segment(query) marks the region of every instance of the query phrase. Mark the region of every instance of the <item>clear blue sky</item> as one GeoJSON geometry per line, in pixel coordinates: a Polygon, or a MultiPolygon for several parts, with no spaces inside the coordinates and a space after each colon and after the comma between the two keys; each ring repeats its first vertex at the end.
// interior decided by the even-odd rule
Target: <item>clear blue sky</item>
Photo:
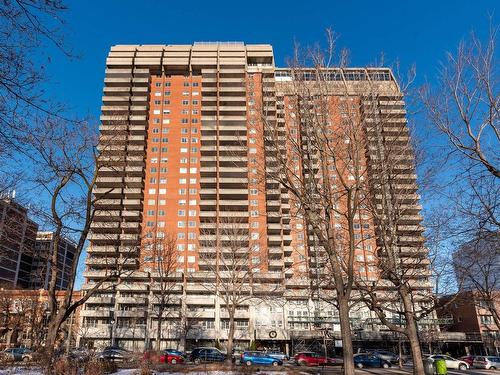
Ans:
{"type": "Polygon", "coordinates": [[[113,44],[189,44],[195,41],[243,41],[247,43],[269,43],[273,45],[277,65],[285,66],[286,57],[291,55],[294,39],[304,45],[324,40],[324,30],[329,26],[341,35],[340,45],[351,49],[352,65],[365,65],[375,62],[383,52],[387,62],[393,62],[398,58],[405,67],[415,62],[420,79],[426,77],[432,78],[445,51],[454,49],[460,39],[466,36],[472,28],[485,30],[489,13],[493,13],[500,5],[499,1],[438,1],[347,1],[330,0],[326,1],[228,1],[104,0],[68,1],[69,9],[66,16],[68,34],[67,43],[81,55],[81,59],[69,61],[58,52],[52,53],[48,71],[56,83],[56,92],[77,111],[98,116],[102,89],[106,54],[113,44]]]}
{"type": "MultiPolygon", "coordinates": [[[[247,43],[268,43],[273,45],[277,66],[284,66],[287,57],[291,54],[295,39],[303,46],[324,41],[324,31],[328,26],[340,34],[339,45],[351,50],[351,65],[358,66],[373,64],[384,54],[386,63],[391,64],[398,58],[404,71],[413,63],[417,66],[417,84],[427,79],[432,82],[446,51],[453,51],[461,39],[474,29],[483,34],[487,30],[488,16],[495,13],[495,8],[500,8],[500,1],[427,1],[337,1],[295,1],[279,2],[255,0],[249,1],[218,1],[89,0],[68,2],[69,9],[65,17],[65,31],[68,35],[66,42],[82,57],[70,61],[58,51],[47,50],[45,54],[51,57],[47,70],[53,81],[48,92],[53,93],[80,115],[99,116],[106,56],[111,45],[118,44],[190,44],[195,41],[243,41],[247,43]]],[[[77,287],[83,282],[79,276],[77,287]]]]}

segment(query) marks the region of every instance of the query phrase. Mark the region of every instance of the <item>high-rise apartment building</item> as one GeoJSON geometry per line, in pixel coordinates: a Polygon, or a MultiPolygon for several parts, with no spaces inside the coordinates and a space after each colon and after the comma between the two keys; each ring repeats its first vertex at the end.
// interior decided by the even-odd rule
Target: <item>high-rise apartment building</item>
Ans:
{"type": "MultiPolygon", "coordinates": [[[[293,105],[293,93],[289,91],[292,75],[289,70],[276,68],[271,45],[246,45],[242,43],[196,43],[192,45],[125,45],[112,47],[107,60],[101,122],[99,173],[95,194],[98,199],[88,250],[85,291],[102,282],[99,292],[88,300],[81,314],[83,331],[80,340],[95,347],[112,343],[138,349],[150,345],[156,338],[155,295],[160,292],[151,243],[175,237],[175,270],[167,276],[174,283],[162,327],[162,344],[186,347],[227,339],[228,316],[219,292],[211,288],[221,280],[212,271],[231,249],[231,238],[243,237],[240,253],[252,271],[248,289],[256,297],[241,303],[236,312],[236,340],[243,346],[255,340],[267,346],[281,346],[324,338],[326,325],[331,332],[339,331],[337,313],[333,307],[312,298],[310,268],[322,268],[307,223],[295,214],[289,191],[268,176],[276,173],[275,146],[266,143],[262,122],[274,123],[280,133],[297,134],[302,131],[295,121],[301,114],[293,105]]],[[[330,94],[339,107],[338,118],[344,101],[355,110],[366,132],[366,162],[373,177],[380,170],[374,150],[378,145],[370,135],[375,104],[378,118],[391,113],[383,125],[386,137],[396,138],[403,152],[398,160],[407,207],[403,226],[398,227],[402,259],[408,259],[421,270],[414,275],[421,288],[429,289],[427,263],[413,260],[425,258],[413,158],[408,142],[404,105],[398,85],[389,69],[332,69],[330,94]]],[[[372,219],[368,218],[357,229],[364,244],[356,255],[366,277],[376,273],[376,228],[372,219]]],[[[353,315],[353,322],[373,321],[374,316],[366,309],[359,308],[353,315]]],[[[381,197],[374,184],[374,201],[381,197]]]]}
{"type": "MultiPolygon", "coordinates": [[[[31,263],[30,280],[29,289],[48,289],[51,275],[51,261],[49,257],[53,246],[54,236],[54,232],[44,232],[38,231],[31,263]]],[[[71,241],[64,237],[59,238],[59,244],[57,266],[58,271],[56,284],[58,290],[66,290],[69,286],[70,275],[72,270],[76,248],[75,244],[71,241]]]]}
{"type": "Polygon", "coordinates": [[[30,280],[31,262],[38,226],[35,222],[28,218],[28,210],[13,199],[9,197],[0,197],[0,282],[4,283],[10,287],[17,287],[24,288],[29,286],[30,280]]]}

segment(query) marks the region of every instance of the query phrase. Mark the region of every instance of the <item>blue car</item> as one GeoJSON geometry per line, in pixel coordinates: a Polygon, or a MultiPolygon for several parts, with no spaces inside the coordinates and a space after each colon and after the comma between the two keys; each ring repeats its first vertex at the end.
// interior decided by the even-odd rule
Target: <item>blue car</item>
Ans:
{"type": "Polygon", "coordinates": [[[274,366],[283,365],[283,361],[279,359],[271,357],[271,356],[265,353],[256,351],[247,351],[242,353],[240,362],[248,366],[253,365],[269,365],[274,366]]]}
{"type": "Polygon", "coordinates": [[[366,367],[370,367],[387,368],[391,367],[391,363],[390,362],[379,357],[371,354],[358,354],[354,356],[354,363],[356,367],[361,368],[366,367]]]}

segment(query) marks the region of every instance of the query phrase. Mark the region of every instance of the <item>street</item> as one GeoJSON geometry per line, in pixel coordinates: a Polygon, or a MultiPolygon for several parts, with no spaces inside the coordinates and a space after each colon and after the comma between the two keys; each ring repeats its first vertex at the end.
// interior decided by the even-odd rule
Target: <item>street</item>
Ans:
{"type": "MultiPolygon", "coordinates": [[[[407,367],[402,369],[396,368],[385,369],[379,368],[357,369],[355,373],[359,375],[378,374],[391,374],[404,375],[412,374],[412,368],[407,367]]],[[[500,371],[496,370],[491,370],[471,369],[466,371],[452,370],[448,370],[448,375],[482,375],[500,373],[500,371]]],[[[313,369],[308,369],[303,372],[313,374],[341,374],[341,368],[330,368],[325,370],[313,369]]]]}

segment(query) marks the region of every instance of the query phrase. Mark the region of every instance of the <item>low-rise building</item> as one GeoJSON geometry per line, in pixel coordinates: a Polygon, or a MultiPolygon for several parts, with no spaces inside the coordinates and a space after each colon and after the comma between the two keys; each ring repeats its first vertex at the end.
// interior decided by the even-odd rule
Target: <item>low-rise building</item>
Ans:
{"type": "Polygon", "coordinates": [[[468,339],[464,344],[466,352],[472,354],[498,354],[500,349],[500,330],[496,323],[492,313],[492,309],[500,310],[500,291],[493,292],[493,302],[485,301],[482,296],[478,291],[464,291],[455,296],[447,296],[442,298],[440,302],[444,307],[437,312],[439,316],[445,318],[445,317],[452,318],[452,323],[446,329],[448,332],[461,333],[468,339]],[[491,302],[495,306],[488,306],[491,302]]]}
{"type": "MultiPolygon", "coordinates": [[[[48,312],[48,294],[46,290],[31,290],[0,288],[0,349],[8,347],[27,347],[35,350],[44,345],[47,332],[48,312]]],[[[66,345],[74,346],[78,334],[80,333],[78,324],[79,320],[80,308],[76,310],[65,323],[61,330],[61,335],[59,339],[60,344],[62,340],[66,345]]],[[[55,296],[59,302],[65,297],[67,291],[57,291],[55,296]]],[[[73,291],[73,300],[78,300],[81,296],[81,291],[73,291]]]]}

